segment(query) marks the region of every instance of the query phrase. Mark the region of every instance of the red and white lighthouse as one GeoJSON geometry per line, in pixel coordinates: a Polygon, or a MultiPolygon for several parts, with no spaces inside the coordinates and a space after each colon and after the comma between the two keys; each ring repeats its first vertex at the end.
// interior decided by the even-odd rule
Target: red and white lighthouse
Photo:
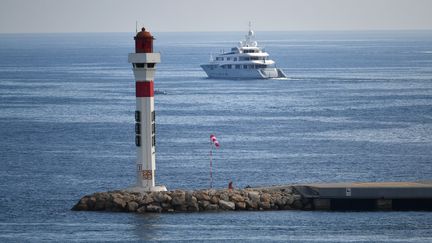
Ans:
{"type": "Polygon", "coordinates": [[[132,63],[136,84],[136,97],[135,126],[135,142],[137,149],[137,180],[136,184],[128,190],[135,191],[141,192],[146,191],[166,191],[166,186],[155,186],[155,154],[156,136],[155,132],[156,126],[155,122],[154,99],[154,77],[156,64],[160,62],[160,53],[153,53],[153,42],[154,38],[151,33],[143,29],[135,35],[135,53],[130,53],[128,57],[129,63],[132,63]]]}

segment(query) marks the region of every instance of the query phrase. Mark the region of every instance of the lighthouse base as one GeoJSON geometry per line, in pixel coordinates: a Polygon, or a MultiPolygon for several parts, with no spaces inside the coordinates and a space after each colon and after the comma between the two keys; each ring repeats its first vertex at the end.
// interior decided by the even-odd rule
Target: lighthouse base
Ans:
{"type": "Polygon", "coordinates": [[[132,192],[154,192],[167,191],[167,189],[164,185],[161,185],[157,186],[149,187],[133,186],[125,189],[125,191],[132,192]]]}

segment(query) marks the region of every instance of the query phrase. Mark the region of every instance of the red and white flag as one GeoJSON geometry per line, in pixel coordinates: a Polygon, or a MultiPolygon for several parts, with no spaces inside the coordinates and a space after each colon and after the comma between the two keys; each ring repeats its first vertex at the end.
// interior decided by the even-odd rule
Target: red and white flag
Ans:
{"type": "Polygon", "coordinates": [[[219,149],[220,145],[215,135],[211,134],[210,137],[210,141],[214,144],[217,149],[218,147],[219,149]]]}

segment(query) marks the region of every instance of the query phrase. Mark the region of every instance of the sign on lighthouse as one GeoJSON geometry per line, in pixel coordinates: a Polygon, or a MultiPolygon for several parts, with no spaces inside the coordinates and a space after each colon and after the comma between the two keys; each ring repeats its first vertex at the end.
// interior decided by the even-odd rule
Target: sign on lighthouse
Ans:
{"type": "Polygon", "coordinates": [[[155,159],[156,133],[155,135],[156,124],[154,106],[154,77],[156,64],[160,62],[160,53],[153,53],[153,42],[154,38],[151,33],[143,29],[135,35],[135,53],[130,53],[128,57],[129,63],[132,63],[136,84],[136,100],[135,123],[135,142],[137,149],[137,159],[136,163],[137,169],[137,180],[136,185],[127,190],[137,192],[154,191],[166,191],[166,186],[155,186],[155,167],[156,169],[155,159]]]}

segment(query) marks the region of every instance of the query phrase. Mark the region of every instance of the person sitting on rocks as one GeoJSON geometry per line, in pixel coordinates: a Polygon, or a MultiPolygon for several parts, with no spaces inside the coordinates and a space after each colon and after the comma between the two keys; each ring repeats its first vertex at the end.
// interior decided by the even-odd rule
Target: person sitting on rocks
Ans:
{"type": "Polygon", "coordinates": [[[231,190],[233,190],[233,182],[230,180],[228,185],[228,189],[231,190]]]}

